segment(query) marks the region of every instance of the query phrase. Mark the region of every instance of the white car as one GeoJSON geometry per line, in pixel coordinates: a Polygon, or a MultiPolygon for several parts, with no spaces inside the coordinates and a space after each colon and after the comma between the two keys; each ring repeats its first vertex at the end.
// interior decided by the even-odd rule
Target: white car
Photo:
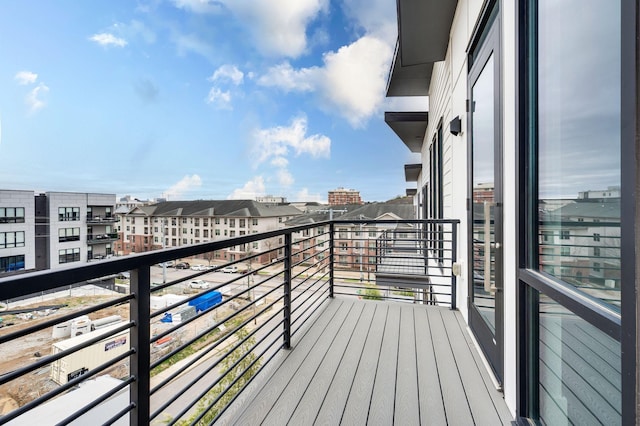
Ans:
{"type": "Polygon", "coordinates": [[[192,281],[189,283],[189,287],[195,289],[208,289],[210,286],[209,282],[202,280],[194,280],[196,281],[192,281]]]}
{"type": "Polygon", "coordinates": [[[235,266],[227,266],[220,270],[224,273],[236,273],[238,270],[239,269],[235,266]]]}
{"type": "Polygon", "coordinates": [[[206,265],[196,264],[198,265],[193,265],[190,269],[194,271],[203,271],[208,270],[208,267],[204,266],[206,265]]]}

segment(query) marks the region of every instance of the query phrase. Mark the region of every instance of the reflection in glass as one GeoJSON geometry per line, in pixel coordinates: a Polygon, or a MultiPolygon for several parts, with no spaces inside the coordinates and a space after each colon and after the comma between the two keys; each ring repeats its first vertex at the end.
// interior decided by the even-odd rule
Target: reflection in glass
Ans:
{"type": "Polygon", "coordinates": [[[494,61],[492,53],[472,88],[472,127],[473,149],[473,259],[474,303],[492,331],[495,332],[495,230],[494,209],[495,205],[494,190],[495,186],[494,167],[494,140],[495,136],[494,127],[494,61]]]}
{"type": "Polygon", "coordinates": [[[619,305],[620,295],[620,12],[620,1],[588,0],[539,0],[538,5],[538,151],[539,265],[540,269],[610,304],[619,305]]]}
{"type": "Polygon", "coordinates": [[[621,348],[619,342],[559,305],[546,296],[540,295],[539,358],[538,364],[540,380],[539,384],[540,418],[543,424],[554,425],[562,425],[621,424],[621,348]]]}

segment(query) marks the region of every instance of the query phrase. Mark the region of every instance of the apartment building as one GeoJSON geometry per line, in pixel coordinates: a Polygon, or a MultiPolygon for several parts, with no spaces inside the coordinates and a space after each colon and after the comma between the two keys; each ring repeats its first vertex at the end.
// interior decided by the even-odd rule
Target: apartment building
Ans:
{"type": "Polygon", "coordinates": [[[329,205],[333,206],[337,205],[358,204],[363,204],[359,191],[352,189],[346,189],[341,187],[339,188],[328,192],[328,201],[329,205]]]}
{"type": "MultiPolygon", "coordinates": [[[[292,206],[266,204],[251,200],[198,200],[196,201],[169,201],[147,206],[137,207],[120,217],[117,229],[120,237],[116,247],[117,253],[123,255],[154,250],[166,247],[176,247],[185,245],[196,244],[274,230],[284,227],[285,222],[301,214],[301,211],[292,206]]],[[[260,243],[254,243],[250,246],[245,245],[237,246],[213,255],[217,259],[236,260],[246,256],[252,251],[261,251],[276,247],[277,241],[266,240],[260,243]]],[[[275,253],[265,254],[261,261],[268,261],[276,257],[275,253]]]]}
{"type": "Polygon", "coordinates": [[[113,253],[112,244],[118,239],[113,227],[116,221],[114,214],[115,194],[107,194],[57,192],[37,193],[29,191],[0,190],[0,273],[8,273],[21,270],[37,270],[54,268],[76,262],[84,262],[95,259],[102,259],[113,253]]]}
{"type": "Polygon", "coordinates": [[[626,0],[599,2],[595,0],[439,1],[398,0],[398,43],[387,87],[387,96],[429,96],[426,111],[385,112],[385,120],[410,151],[420,155],[420,162],[405,165],[405,178],[420,218],[460,220],[461,233],[458,240],[458,304],[512,413],[523,422],[547,424],[637,424],[637,293],[637,142],[637,2],[626,0]]]}
{"type": "Polygon", "coordinates": [[[36,264],[35,231],[35,200],[33,191],[0,190],[0,274],[3,274],[26,269],[35,269],[36,264]]]}

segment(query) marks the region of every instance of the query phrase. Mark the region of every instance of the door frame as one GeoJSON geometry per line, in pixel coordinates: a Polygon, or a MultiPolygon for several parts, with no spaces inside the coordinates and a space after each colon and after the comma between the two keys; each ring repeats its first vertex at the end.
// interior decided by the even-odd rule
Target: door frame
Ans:
{"type": "Polygon", "coordinates": [[[498,382],[502,384],[504,363],[503,288],[503,257],[502,253],[503,231],[503,191],[502,187],[503,165],[502,110],[502,91],[501,70],[502,66],[501,45],[501,21],[498,1],[486,4],[467,52],[468,65],[467,86],[468,118],[467,122],[468,146],[467,159],[469,167],[467,190],[467,216],[468,220],[467,245],[469,264],[468,271],[468,298],[467,303],[470,328],[474,334],[498,382]],[[494,111],[494,198],[495,202],[494,215],[495,242],[500,244],[495,249],[495,336],[484,319],[474,305],[473,251],[473,118],[471,110],[473,85],[484,69],[491,55],[493,55],[494,111]]]}

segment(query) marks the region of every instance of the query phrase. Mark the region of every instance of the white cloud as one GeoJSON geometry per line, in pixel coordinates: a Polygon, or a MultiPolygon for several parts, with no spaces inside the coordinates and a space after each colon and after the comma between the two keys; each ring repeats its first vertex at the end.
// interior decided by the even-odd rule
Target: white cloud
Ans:
{"type": "Polygon", "coordinates": [[[218,1],[208,0],[173,0],[174,5],[178,8],[191,11],[197,13],[216,13],[221,11],[222,7],[218,1]]]}
{"type": "MultiPolygon", "coordinates": [[[[330,151],[331,140],[326,136],[318,134],[307,136],[307,119],[304,115],[294,119],[289,127],[285,127],[279,126],[267,129],[259,129],[253,132],[254,147],[253,151],[256,157],[256,163],[259,164],[271,158],[286,158],[290,148],[294,151],[296,156],[303,154],[308,154],[314,157],[329,157],[330,151]]],[[[279,159],[275,161],[283,161],[279,159]]]]}
{"type": "Polygon", "coordinates": [[[276,157],[271,161],[271,165],[275,166],[276,167],[285,168],[287,167],[289,162],[288,161],[286,158],[282,157],[276,157]]]}
{"type": "Polygon", "coordinates": [[[396,41],[397,33],[396,3],[394,1],[382,0],[342,0],[341,4],[346,16],[351,20],[358,29],[363,29],[366,34],[374,36],[383,40],[390,45],[394,45],[396,41]]]}
{"type": "Polygon", "coordinates": [[[295,196],[294,201],[301,202],[311,202],[326,203],[326,198],[324,198],[319,194],[310,194],[307,188],[303,188],[302,190],[298,192],[295,196]]]}
{"type": "Polygon", "coordinates": [[[202,185],[202,181],[199,175],[194,174],[190,176],[188,175],[183,178],[169,188],[163,193],[166,198],[170,200],[180,198],[186,193],[202,185]]]}
{"type": "Polygon", "coordinates": [[[90,37],[89,40],[93,41],[103,46],[112,46],[123,47],[127,45],[127,41],[125,39],[117,37],[110,33],[98,33],[100,34],[95,34],[90,37]]]}
{"type": "Polygon", "coordinates": [[[266,74],[258,78],[257,83],[263,86],[280,88],[286,92],[296,91],[303,92],[308,92],[313,91],[321,77],[322,69],[314,67],[295,69],[291,66],[289,62],[284,62],[269,69],[266,74]]]}
{"type": "Polygon", "coordinates": [[[42,83],[40,83],[28,93],[25,99],[26,104],[29,108],[29,113],[34,113],[43,108],[46,104],[44,99],[49,91],[49,87],[42,83]]]}
{"type": "Polygon", "coordinates": [[[318,93],[326,109],[330,111],[337,110],[354,127],[360,127],[379,109],[383,100],[389,66],[393,52],[392,48],[382,40],[372,36],[364,36],[353,43],[342,47],[336,52],[327,52],[323,58],[324,66],[296,69],[286,62],[269,69],[266,74],[258,79],[258,83],[264,86],[277,87],[285,91],[314,92],[318,93]]]}
{"type": "Polygon", "coordinates": [[[277,172],[277,176],[279,184],[282,186],[287,187],[291,186],[294,182],[295,181],[291,173],[285,168],[280,168],[277,172]]]}
{"type": "Polygon", "coordinates": [[[217,13],[222,11],[223,7],[229,10],[241,20],[253,35],[254,42],[261,52],[268,55],[294,57],[301,55],[307,47],[307,37],[306,33],[307,25],[317,17],[320,12],[328,10],[329,0],[204,0],[172,0],[176,7],[196,13],[217,13]]]}
{"type": "Polygon", "coordinates": [[[226,199],[254,199],[258,196],[261,196],[265,194],[265,185],[264,180],[262,176],[256,176],[251,180],[246,183],[242,188],[235,189],[226,199]]]}
{"type": "Polygon", "coordinates": [[[214,104],[217,108],[222,109],[232,109],[231,102],[231,95],[229,91],[223,92],[218,88],[214,87],[210,89],[210,90],[206,100],[207,104],[214,104]]]}
{"type": "Polygon", "coordinates": [[[221,66],[209,77],[209,81],[226,80],[231,81],[233,84],[238,85],[242,83],[244,76],[243,72],[238,69],[235,65],[226,64],[221,66]]]}
{"type": "Polygon", "coordinates": [[[38,77],[38,74],[28,71],[20,71],[14,77],[20,85],[26,85],[35,83],[38,77]]]}
{"type": "Polygon", "coordinates": [[[203,57],[212,62],[215,60],[215,53],[211,46],[194,34],[183,34],[175,31],[171,36],[171,40],[175,43],[177,50],[178,56],[185,56],[189,53],[194,53],[203,57]]]}

